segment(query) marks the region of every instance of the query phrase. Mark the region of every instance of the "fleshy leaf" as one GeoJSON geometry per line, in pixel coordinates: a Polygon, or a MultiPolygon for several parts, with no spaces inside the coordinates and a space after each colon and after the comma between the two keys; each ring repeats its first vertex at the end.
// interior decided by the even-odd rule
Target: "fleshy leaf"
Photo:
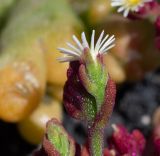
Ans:
{"type": "Polygon", "coordinates": [[[107,72],[106,74],[105,66],[103,64],[101,56],[99,54],[96,61],[92,59],[88,59],[92,57],[88,55],[90,54],[90,52],[86,50],[83,55],[84,60],[84,64],[81,64],[81,65],[79,69],[79,73],[81,81],[86,90],[95,98],[96,102],[97,111],[99,111],[104,101],[105,91],[107,81],[108,77],[107,72]],[[90,60],[89,62],[87,61],[90,60]]]}
{"type": "Polygon", "coordinates": [[[95,118],[96,112],[96,102],[94,97],[90,94],[87,91],[82,84],[79,77],[79,71],[80,63],[77,61],[69,63],[71,64],[68,70],[67,75],[68,78],[64,88],[64,94],[63,96],[64,104],[68,112],[72,117],[85,121],[85,122],[90,123],[95,118]]]}
{"type": "Polygon", "coordinates": [[[51,119],[47,124],[47,127],[45,135],[43,140],[42,147],[39,151],[35,152],[34,156],[75,156],[75,144],[73,140],[67,133],[61,124],[55,119],[51,119]]]}
{"type": "Polygon", "coordinates": [[[145,147],[145,143],[146,143],[145,139],[143,135],[140,131],[136,130],[135,130],[130,134],[127,130],[126,128],[121,125],[113,125],[114,132],[110,140],[109,141],[109,145],[112,150],[112,148],[116,150],[117,155],[142,155],[143,152],[145,147]]]}

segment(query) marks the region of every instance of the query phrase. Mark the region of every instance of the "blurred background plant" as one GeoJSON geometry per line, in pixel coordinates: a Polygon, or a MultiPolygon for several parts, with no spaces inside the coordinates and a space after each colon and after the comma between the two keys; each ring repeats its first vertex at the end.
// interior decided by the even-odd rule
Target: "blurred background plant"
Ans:
{"type": "MultiPolygon", "coordinates": [[[[0,155],[28,155],[41,142],[45,129],[45,124],[50,118],[55,117],[62,121],[64,126],[79,144],[84,144],[86,139],[86,128],[84,124],[76,120],[69,117],[63,108],[62,99],[63,86],[66,79],[66,75],[67,63],[61,64],[56,60],[60,55],[57,48],[66,46],[66,42],[72,42],[71,36],[74,34],[78,36],[84,30],[89,37],[93,28],[97,32],[96,40],[102,30],[110,34],[115,34],[116,38],[116,45],[105,57],[104,61],[110,74],[112,79],[117,83],[117,93],[115,109],[111,118],[110,124],[106,133],[107,138],[111,135],[113,130],[110,125],[113,123],[118,124],[123,124],[129,131],[137,128],[144,134],[147,139],[151,140],[154,127],[160,126],[160,112],[158,108],[160,107],[160,47],[160,23],[159,25],[160,9],[159,2],[155,0],[144,5],[138,12],[129,12],[127,18],[123,16],[123,13],[117,13],[117,8],[111,6],[111,1],[101,0],[0,0],[0,119],[1,131],[0,136],[1,150],[0,155]]],[[[151,143],[148,141],[146,148],[151,143]]]]}

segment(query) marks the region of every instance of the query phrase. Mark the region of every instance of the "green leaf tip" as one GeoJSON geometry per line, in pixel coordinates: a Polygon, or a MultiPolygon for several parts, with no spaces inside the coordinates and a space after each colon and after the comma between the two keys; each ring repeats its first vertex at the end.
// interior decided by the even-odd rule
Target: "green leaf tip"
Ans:
{"type": "Polygon", "coordinates": [[[75,155],[75,151],[74,142],[72,139],[67,133],[61,124],[55,119],[51,119],[47,124],[47,128],[46,132],[47,138],[48,140],[59,154],[61,156],[73,156],[75,155]]]}

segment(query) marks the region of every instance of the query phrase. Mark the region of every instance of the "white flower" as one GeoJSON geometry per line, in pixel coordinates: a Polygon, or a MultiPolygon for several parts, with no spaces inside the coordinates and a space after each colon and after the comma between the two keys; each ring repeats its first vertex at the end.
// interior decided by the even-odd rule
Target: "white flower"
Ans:
{"type": "Polygon", "coordinates": [[[143,7],[146,2],[150,2],[153,0],[111,0],[111,6],[114,7],[119,7],[117,11],[119,12],[123,12],[124,17],[127,17],[130,10],[131,11],[138,11],[140,7],[143,7]]]}
{"type": "Polygon", "coordinates": [[[65,56],[57,59],[61,62],[68,62],[73,61],[80,60],[85,48],[88,48],[94,60],[96,60],[97,55],[99,54],[103,54],[107,52],[110,49],[116,45],[113,43],[115,40],[115,39],[114,35],[113,35],[109,37],[108,33],[103,39],[104,33],[104,31],[103,30],[95,45],[95,30],[93,30],[91,38],[91,42],[90,47],[87,41],[85,33],[83,31],[81,35],[82,43],[79,41],[75,35],[73,35],[73,39],[76,44],[74,47],[72,44],[68,43],[67,44],[70,49],[62,48],[58,48],[58,49],[61,53],[65,54],[65,56]]]}

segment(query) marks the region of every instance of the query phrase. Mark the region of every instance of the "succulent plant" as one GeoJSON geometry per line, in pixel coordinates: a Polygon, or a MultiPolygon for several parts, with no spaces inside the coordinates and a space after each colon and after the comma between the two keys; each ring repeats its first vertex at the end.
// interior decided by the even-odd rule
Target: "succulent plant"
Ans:
{"type": "Polygon", "coordinates": [[[90,155],[97,156],[102,155],[104,139],[104,129],[107,124],[112,112],[114,105],[115,95],[116,91],[115,84],[111,79],[109,75],[106,71],[105,66],[103,62],[103,55],[110,49],[115,45],[113,43],[115,39],[113,34],[113,36],[106,35],[103,40],[104,30],[101,34],[96,44],[94,40],[95,32],[93,29],[90,48],[88,43],[84,31],[82,34],[82,45],[75,35],[73,38],[74,42],[75,40],[76,46],[74,46],[69,43],[68,45],[72,50],[61,48],[58,49],[63,53],[68,55],[58,59],[62,62],[70,61],[70,65],[67,74],[67,80],[65,84],[64,89],[63,99],[64,105],[70,116],[71,116],[86,123],[87,124],[88,132],[89,151],[90,155]]]}
{"type": "Polygon", "coordinates": [[[113,149],[115,151],[116,155],[120,156],[124,155],[131,156],[138,156],[143,154],[145,146],[146,141],[143,135],[139,130],[135,130],[130,134],[124,126],[120,125],[113,125],[114,132],[113,133],[111,139],[110,137],[109,143],[110,149],[113,149]]]}

